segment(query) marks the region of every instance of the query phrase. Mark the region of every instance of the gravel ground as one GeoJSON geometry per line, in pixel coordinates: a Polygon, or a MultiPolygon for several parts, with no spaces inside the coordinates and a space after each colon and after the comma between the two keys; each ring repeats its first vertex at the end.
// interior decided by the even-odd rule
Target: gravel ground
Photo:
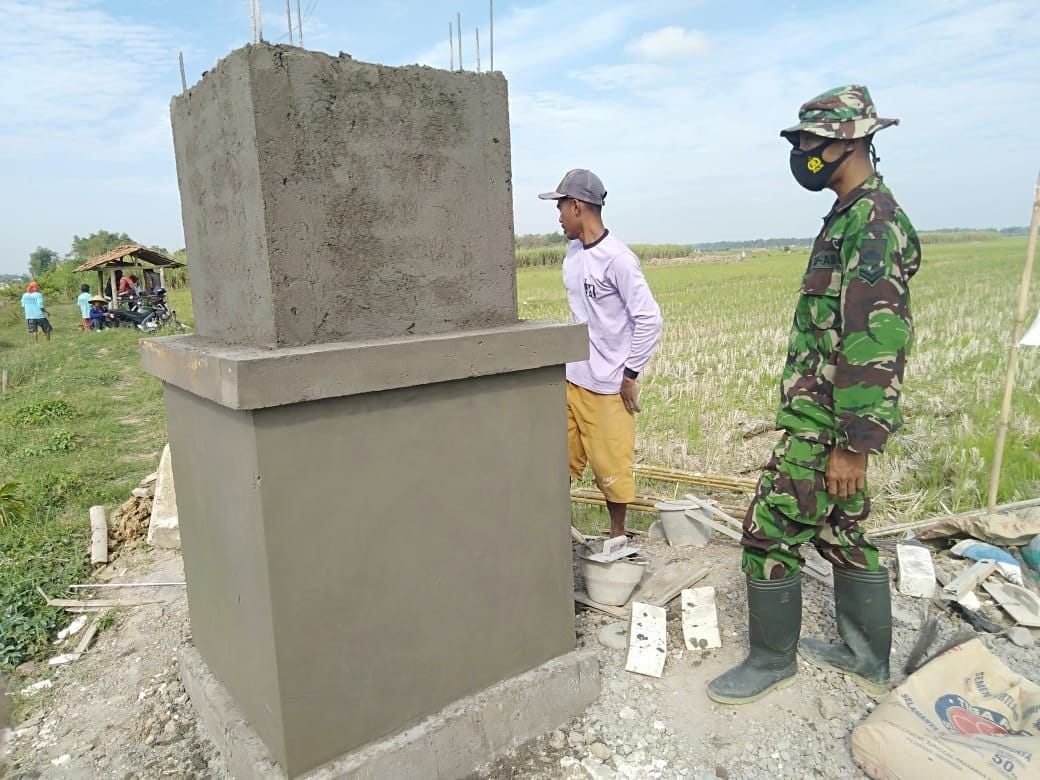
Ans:
{"type": "MultiPolygon", "coordinates": [[[[674,550],[659,542],[640,540],[639,545],[657,562],[690,557],[711,571],[698,585],[715,585],[723,648],[688,652],[682,642],[678,598],[668,608],[668,656],[663,677],[655,679],[624,672],[625,651],[602,646],[595,635],[617,619],[582,608],[577,615],[578,645],[596,647],[602,666],[602,696],[582,717],[495,762],[479,774],[485,778],[744,778],[863,777],[850,756],[850,733],[872,710],[876,703],[842,675],[802,665],[794,684],[752,704],[737,708],[714,704],[705,695],[706,682],[743,658],[746,651],[746,607],[737,545],[724,540],[700,549],[674,550]]],[[[56,667],[35,664],[24,667],[8,686],[17,691],[46,678],[51,686],[21,696],[12,752],[14,778],[226,778],[224,762],[198,724],[177,673],[176,650],[191,638],[183,589],[157,589],[134,594],[161,599],[162,603],[123,610],[113,627],[102,632],[91,650],[75,663],[56,667]]],[[[173,553],[140,549],[122,556],[110,572],[115,580],[182,580],[181,558],[173,553]]],[[[803,589],[803,635],[835,639],[830,587],[808,578],[803,589]]],[[[896,679],[918,631],[913,625],[927,602],[895,595],[893,669],[896,679]]],[[[1013,669],[1037,682],[1040,650],[1019,648],[1001,636],[982,635],[986,645],[1013,669]]],[[[964,629],[963,621],[933,610],[940,617],[939,643],[964,629]]]]}
{"type": "MultiPolygon", "coordinates": [[[[739,571],[739,550],[734,542],[714,542],[706,548],[687,552],[640,539],[637,544],[651,557],[662,562],[681,555],[705,563],[711,573],[696,586],[714,585],[723,645],[721,649],[689,652],[683,645],[678,599],[668,608],[668,656],[663,676],[656,680],[624,671],[626,650],[605,647],[596,639],[597,631],[617,619],[586,609],[577,614],[579,645],[596,647],[601,663],[603,682],[601,698],[579,719],[496,762],[481,774],[487,778],[745,778],[864,777],[851,756],[851,731],[873,710],[877,703],[842,674],[820,670],[802,662],[795,683],[752,704],[735,707],[715,704],[704,693],[708,681],[745,657],[747,645],[746,608],[743,574],[739,571]]],[[[918,635],[916,625],[928,602],[899,595],[893,582],[894,625],[892,666],[895,683],[903,681],[902,666],[918,635]]],[[[831,588],[813,579],[804,578],[802,635],[836,640],[831,588]]],[[[1019,648],[1003,637],[981,634],[986,646],[1016,671],[1040,683],[1040,650],[1019,648]]],[[[931,608],[940,625],[935,648],[964,629],[964,622],[931,608]]],[[[885,563],[894,571],[894,560],[885,563]]]]}

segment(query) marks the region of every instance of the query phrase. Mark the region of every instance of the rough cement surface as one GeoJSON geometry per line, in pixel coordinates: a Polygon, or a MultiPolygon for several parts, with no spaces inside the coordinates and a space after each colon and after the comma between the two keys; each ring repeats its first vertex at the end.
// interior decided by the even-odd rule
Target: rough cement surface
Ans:
{"type": "Polygon", "coordinates": [[[509,324],[517,321],[507,86],[500,73],[447,72],[420,66],[387,67],[295,48],[260,44],[233,51],[192,88],[172,100],[171,111],[186,243],[193,265],[191,282],[199,334],[231,343],[273,347],[434,333],[509,324]]]}
{"type": "Polygon", "coordinates": [[[567,323],[528,322],[500,328],[388,340],[329,344],[270,350],[230,346],[194,335],[141,340],[143,370],[168,383],[231,409],[252,409],[380,391],[545,367],[588,358],[587,326],[567,323]]]}
{"type": "Polygon", "coordinates": [[[147,543],[153,546],[180,550],[180,538],[174,479],[169,444],[164,447],[160,460],[147,536],[147,543]]]}
{"type": "MultiPolygon", "coordinates": [[[[339,780],[349,778],[467,778],[486,763],[582,713],[599,695],[599,664],[593,651],[583,650],[562,655],[516,677],[505,679],[476,694],[448,705],[445,709],[404,730],[300,776],[309,780],[339,780]]],[[[257,734],[249,726],[224,687],[208,670],[195,648],[185,644],[179,652],[181,678],[194,707],[235,777],[281,779],[286,777],[257,734]]]]}
{"type": "Polygon", "coordinates": [[[401,728],[501,679],[529,669],[574,648],[570,546],[566,526],[569,505],[566,452],[564,371],[559,366],[249,411],[233,411],[166,384],[165,388],[194,641],[210,667],[288,773],[299,773],[401,728]]]}

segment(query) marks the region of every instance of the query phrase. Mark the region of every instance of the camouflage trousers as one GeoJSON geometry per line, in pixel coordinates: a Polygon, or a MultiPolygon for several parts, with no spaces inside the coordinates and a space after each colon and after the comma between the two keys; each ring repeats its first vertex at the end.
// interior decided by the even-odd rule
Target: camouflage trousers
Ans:
{"type": "Polygon", "coordinates": [[[804,561],[798,546],[811,541],[821,555],[835,566],[873,571],[879,570],[878,550],[866,540],[859,524],[869,515],[870,499],[864,490],[844,500],[834,498],[827,492],[825,474],[831,445],[785,436],[776,447],[760,478],[755,496],[744,520],[742,542],[743,549],[742,568],[747,576],[756,580],[784,579],[800,573],[804,561]]]}

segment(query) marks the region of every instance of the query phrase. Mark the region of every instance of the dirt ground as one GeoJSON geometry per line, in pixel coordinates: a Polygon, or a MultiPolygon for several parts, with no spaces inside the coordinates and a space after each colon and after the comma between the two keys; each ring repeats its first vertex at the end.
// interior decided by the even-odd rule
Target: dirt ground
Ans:
{"type": "MultiPolygon", "coordinates": [[[[668,607],[668,655],[663,676],[657,680],[624,671],[625,651],[600,645],[595,633],[617,619],[591,610],[577,610],[578,645],[596,647],[602,667],[602,695],[584,715],[484,768],[480,778],[746,778],[863,777],[851,758],[850,734],[876,704],[841,674],[819,671],[802,663],[795,683],[749,706],[730,707],[713,704],[704,693],[708,681],[742,658],[746,650],[746,617],[743,580],[736,543],[718,540],[703,549],[672,549],[662,542],[638,541],[656,567],[677,559],[693,559],[711,571],[698,585],[715,585],[723,646],[717,650],[687,652],[682,641],[678,599],[668,607]]],[[[101,633],[92,649],[77,661],[62,666],[32,665],[10,684],[17,691],[48,678],[52,686],[20,696],[20,721],[13,730],[12,778],[228,778],[224,762],[198,724],[177,674],[176,650],[191,639],[184,588],[133,590],[134,597],[159,599],[162,603],[123,609],[112,626],[101,633]]],[[[182,581],[182,560],[173,552],[137,548],[119,558],[109,571],[115,581],[182,581]]],[[[814,580],[805,581],[803,634],[834,638],[830,588],[814,580]]],[[[896,680],[917,631],[912,625],[923,603],[897,595],[892,665],[896,680]]],[[[1016,648],[1003,637],[984,635],[985,643],[1015,670],[1037,681],[1040,651],[1016,648]]],[[[956,634],[964,625],[948,615],[940,617],[940,640],[956,634]]]]}

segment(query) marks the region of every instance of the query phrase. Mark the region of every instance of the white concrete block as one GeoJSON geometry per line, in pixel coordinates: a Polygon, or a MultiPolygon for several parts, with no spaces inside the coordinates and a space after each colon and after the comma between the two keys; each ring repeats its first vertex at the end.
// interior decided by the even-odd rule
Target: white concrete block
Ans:
{"type": "Polygon", "coordinates": [[[654,677],[662,676],[667,651],[666,608],[633,601],[628,654],[625,670],[654,677]]]}
{"type": "Polygon", "coordinates": [[[158,547],[180,549],[179,525],[171,457],[169,444],[167,444],[162,453],[155,490],[147,538],[149,544],[158,547]]]}
{"type": "Polygon", "coordinates": [[[899,544],[897,548],[898,570],[899,568],[898,586],[899,592],[905,595],[922,598],[931,598],[935,595],[936,580],[934,567],[930,552],[925,548],[919,546],[899,544]]]}
{"type": "Polygon", "coordinates": [[[714,587],[708,586],[698,588],[686,589],[681,592],[683,634],[686,647],[691,650],[721,647],[721,638],[719,630],[714,587]]]}

